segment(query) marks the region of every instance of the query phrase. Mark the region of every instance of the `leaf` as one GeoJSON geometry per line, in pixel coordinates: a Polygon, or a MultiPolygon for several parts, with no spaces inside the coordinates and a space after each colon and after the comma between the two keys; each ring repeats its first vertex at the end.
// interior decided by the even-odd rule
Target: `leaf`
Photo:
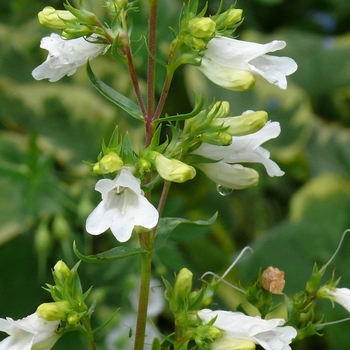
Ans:
{"type": "Polygon", "coordinates": [[[73,250],[77,257],[83,261],[91,263],[101,263],[105,262],[124,258],[129,256],[148,253],[148,251],[144,249],[140,248],[132,248],[119,246],[107,251],[93,255],[88,255],[86,256],[79,252],[77,248],[75,241],[73,244],[73,250]]]}
{"type": "Polygon", "coordinates": [[[144,121],[141,111],[138,105],[106,84],[94,75],[90,66],[89,61],[87,64],[87,73],[91,81],[99,92],[109,100],[121,108],[125,111],[131,116],[140,121],[144,121]]]}
{"type": "Polygon", "coordinates": [[[161,218],[157,229],[156,243],[155,247],[158,248],[162,246],[165,243],[168,238],[170,234],[178,225],[183,224],[187,224],[199,226],[208,226],[215,222],[215,221],[217,217],[217,213],[216,213],[208,220],[191,220],[180,218],[161,218]]]}

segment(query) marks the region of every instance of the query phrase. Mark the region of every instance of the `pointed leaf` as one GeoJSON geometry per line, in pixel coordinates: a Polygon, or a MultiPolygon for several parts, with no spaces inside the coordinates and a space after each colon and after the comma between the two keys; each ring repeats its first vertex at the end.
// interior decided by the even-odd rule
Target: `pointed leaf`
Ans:
{"type": "Polygon", "coordinates": [[[87,64],[87,73],[91,81],[99,92],[109,100],[121,108],[125,111],[131,116],[140,121],[144,121],[141,111],[138,105],[106,84],[94,75],[91,69],[89,62],[87,64]]]}
{"type": "Polygon", "coordinates": [[[86,262],[93,263],[101,263],[105,262],[124,258],[130,256],[140,254],[145,254],[149,252],[145,249],[139,248],[135,248],[125,247],[119,246],[105,252],[93,255],[88,255],[86,256],[79,252],[77,248],[75,241],[73,247],[74,252],[79,259],[86,262]]]}
{"type": "Polygon", "coordinates": [[[187,224],[199,226],[208,226],[215,222],[215,221],[217,217],[217,213],[216,213],[208,220],[191,220],[180,218],[161,218],[157,229],[156,243],[155,247],[158,248],[162,246],[166,241],[168,238],[170,234],[178,225],[183,224],[187,224]]]}

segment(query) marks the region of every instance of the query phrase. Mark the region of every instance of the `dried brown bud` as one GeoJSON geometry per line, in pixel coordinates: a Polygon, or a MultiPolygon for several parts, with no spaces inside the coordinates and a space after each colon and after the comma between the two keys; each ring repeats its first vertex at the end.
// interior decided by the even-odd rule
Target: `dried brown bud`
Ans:
{"type": "Polygon", "coordinates": [[[262,288],[274,294],[282,294],[285,284],[284,275],[284,271],[282,271],[277,268],[270,266],[263,272],[261,280],[261,284],[262,288]]]}

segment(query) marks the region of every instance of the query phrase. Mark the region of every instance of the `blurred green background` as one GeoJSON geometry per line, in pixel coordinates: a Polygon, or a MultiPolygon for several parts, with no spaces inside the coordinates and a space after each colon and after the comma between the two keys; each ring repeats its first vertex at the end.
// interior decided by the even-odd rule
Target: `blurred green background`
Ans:
{"type": "MultiPolygon", "coordinates": [[[[342,232],[350,226],[350,4],[347,0],[239,0],[236,7],[244,10],[245,20],[237,32],[241,39],[263,43],[276,39],[286,40],[288,46],[279,54],[292,57],[298,64],[298,71],[288,78],[288,89],[284,92],[260,79],[253,91],[241,93],[224,90],[212,84],[194,67],[181,67],[177,73],[165,109],[168,114],[183,113],[192,110],[193,92],[205,94],[209,101],[223,99],[230,102],[233,114],[238,115],[247,110],[267,110],[271,119],[281,122],[282,132],[278,139],[270,141],[266,146],[286,174],[280,178],[269,178],[262,166],[255,166],[261,175],[258,186],[223,197],[216,190],[215,185],[199,172],[194,181],[172,187],[164,215],[194,219],[209,219],[217,210],[220,214],[214,225],[206,229],[180,225],[155,253],[154,276],[164,275],[172,281],[174,272],[186,266],[199,278],[206,271],[223,272],[246,244],[252,246],[256,254],[245,255],[228,278],[247,287],[256,279],[260,267],[276,266],[286,272],[286,293],[295,293],[303,289],[315,262],[321,265],[327,262],[337,247],[342,232]]],[[[90,83],[83,67],[77,73],[56,83],[33,80],[30,72],[46,58],[48,52],[39,48],[40,38],[50,34],[49,29],[39,26],[36,14],[47,4],[62,10],[62,1],[0,0],[0,316],[17,319],[32,313],[40,303],[50,301],[49,295],[40,287],[52,281],[50,269],[62,258],[71,268],[77,260],[72,251],[72,241],[76,240],[79,250],[88,255],[115,247],[116,241],[110,233],[91,238],[84,230],[86,217],[100,200],[93,187],[97,180],[82,161],[95,162],[103,139],[108,140],[117,123],[123,132],[129,131],[136,149],[143,144],[143,127],[100,96],[90,83]]],[[[119,320],[123,325],[123,314],[130,306],[128,295],[137,283],[139,263],[137,256],[104,265],[90,265],[82,263],[79,270],[85,290],[94,285],[91,301],[97,297],[97,308],[93,322],[103,323],[118,307],[123,306],[122,310],[106,328],[97,334],[99,349],[112,349],[103,340],[119,320]]],[[[125,95],[134,99],[126,68],[108,53],[91,62],[96,75],[125,95]]],[[[349,322],[325,328],[323,337],[314,337],[293,345],[293,349],[337,350],[350,348],[349,322]]],[[[177,28],[181,0],[159,0],[159,56],[164,58],[172,36],[169,27],[177,28]]],[[[336,277],[343,276],[339,286],[350,287],[350,238],[347,238],[324,278],[330,278],[332,269],[336,267],[336,277]]],[[[134,14],[133,36],[136,49],[147,26],[147,1],[140,0],[141,10],[134,14]]],[[[337,304],[333,310],[329,302],[318,302],[316,316],[326,311],[325,322],[347,317],[348,313],[337,304]]],[[[241,300],[232,289],[223,286],[219,291],[218,306],[235,308],[241,300]]],[[[78,334],[72,333],[60,339],[54,349],[85,349],[85,344],[78,334]]],[[[102,1],[85,0],[84,6],[108,21],[102,1]]],[[[146,50],[141,48],[136,59],[137,68],[141,78],[145,78],[146,50]]],[[[219,1],[209,0],[208,14],[215,14],[219,1]]],[[[166,330],[169,319],[166,309],[158,320],[166,330]]],[[[160,65],[156,89],[161,90],[164,71],[160,65]]],[[[231,1],[224,1],[225,8],[229,8],[231,1]]],[[[154,197],[156,201],[160,189],[156,189],[154,197]]]]}

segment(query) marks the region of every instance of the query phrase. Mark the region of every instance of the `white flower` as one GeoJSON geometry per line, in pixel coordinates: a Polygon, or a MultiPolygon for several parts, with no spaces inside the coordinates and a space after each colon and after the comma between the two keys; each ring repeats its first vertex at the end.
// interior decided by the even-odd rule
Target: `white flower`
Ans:
{"type": "Polygon", "coordinates": [[[159,215],[157,210],[153,206],[143,195],[143,192],[140,187],[140,180],[134,177],[130,169],[125,166],[114,180],[104,179],[98,181],[95,187],[96,191],[100,192],[102,196],[102,200],[89,216],[86,223],[86,229],[90,234],[97,235],[102,233],[110,228],[112,232],[118,241],[124,242],[130,239],[134,226],[141,226],[150,229],[157,225],[159,215]]]}
{"type": "MultiPolygon", "coordinates": [[[[218,310],[220,311],[214,311],[207,309],[203,309],[198,312],[198,315],[204,323],[208,323],[215,317],[217,317],[213,325],[224,332],[223,336],[218,339],[239,339],[252,341],[253,343],[258,344],[267,350],[291,350],[289,344],[291,343],[292,339],[296,337],[297,332],[292,326],[278,327],[284,324],[284,319],[276,319],[266,320],[256,317],[247,316],[242,313],[218,310]]],[[[210,348],[215,349],[215,340],[210,348]]]]}
{"type": "Polygon", "coordinates": [[[334,301],[342,306],[349,312],[350,312],[350,289],[346,288],[337,288],[325,286],[318,291],[317,295],[322,298],[327,298],[333,301],[334,301]]]}
{"type": "Polygon", "coordinates": [[[278,122],[268,122],[261,129],[254,133],[246,135],[232,137],[232,143],[227,146],[217,146],[205,143],[202,143],[200,147],[192,153],[203,156],[207,158],[220,161],[216,163],[203,163],[195,165],[199,168],[213,181],[225,187],[236,189],[244,188],[255,185],[258,180],[258,175],[255,170],[247,168],[235,163],[263,163],[269,176],[282,176],[284,173],[275,162],[270,159],[270,152],[259,146],[263,143],[273,138],[276,138],[280,133],[280,126],[278,122]]]}
{"type": "Polygon", "coordinates": [[[294,60],[288,57],[283,57],[264,55],[269,52],[273,52],[284,48],[287,44],[283,41],[279,41],[275,40],[266,44],[261,44],[243,41],[225,37],[217,37],[210,40],[199,68],[208,78],[216,84],[225,88],[235,90],[245,90],[251,88],[255,82],[254,75],[260,75],[270,83],[274,84],[282,89],[286,89],[287,85],[286,77],[296,71],[297,65],[294,60]]]}
{"type": "Polygon", "coordinates": [[[91,60],[104,53],[108,49],[109,45],[93,43],[94,42],[89,42],[97,39],[91,36],[88,40],[83,37],[75,39],[67,40],[56,34],[52,33],[50,37],[44,37],[41,41],[40,47],[49,51],[46,61],[32,71],[32,75],[36,80],[49,79],[50,83],[57,81],[66,75],[70,76],[75,73],[76,69],[84,64],[89,60],[91,60]]]}
{"type": "Polygon", "coordinates": [[[60,322],[58,321],[47,321],[38,317],[37,312],[24,318],[15,321],[11,318],[4,319],[0,318],[0,331],[6,332],[9,336],[0,342],[0,350],[44,350],[51,349],[59,338],[60,334],[56,333],[55,331],[60,322]]]}

